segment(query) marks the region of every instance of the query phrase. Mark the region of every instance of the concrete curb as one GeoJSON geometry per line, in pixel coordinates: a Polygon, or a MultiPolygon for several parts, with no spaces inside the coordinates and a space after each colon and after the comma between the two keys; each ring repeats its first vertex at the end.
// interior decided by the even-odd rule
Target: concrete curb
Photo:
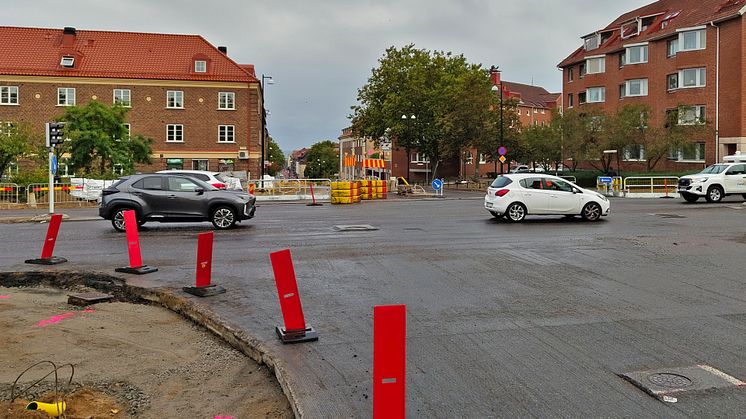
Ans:
{"type": "MultiPolygon", "coordinates": [[[[43,223],[48,222],[51,218],[49,214],[41,214],[37,215],[31,216],[7,217],[0,217],[0,224],[32,223],[43,223]]],[[[71,217],[66,214],[62,214],[65,221],[90,221],[103,220],[99,217],[71,217]]]]}
{"type": "Polygon", "coordinates": [[[259,339],[231,324],[208,308],[196,302],[185,294],[180,296],[181,290],[173,288],[147,288],[130,285],[123,279],[105,273],[73,271],[28,271],[26,272],[0,272],[0,286],[9,287],[26,287],[43,285],[66,289],[76,285],[82,285],[93,288],[99,291],[113,294],[117,300],[138,303],[156,303],[192,321],[208,330],[231,346],[260,364],[264,364],[272,370],[290,404],[296,418],[304,417],[303,411],[297,402],[294,386],[289,381],[284,363],[271,354],[259,339]]]}

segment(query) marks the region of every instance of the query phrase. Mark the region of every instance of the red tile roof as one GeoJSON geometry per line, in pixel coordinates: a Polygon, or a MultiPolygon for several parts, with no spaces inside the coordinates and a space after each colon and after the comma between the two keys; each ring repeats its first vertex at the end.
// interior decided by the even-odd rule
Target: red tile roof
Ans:
{"type": "Polygon", "coordinates": [[[586,51],[582,46],[561,62],[557,67],[564,67],[584,60],[585,56],[599,55],[620,50],[624,44],[643,42],[662,38],[673,35],[679,29],[703,25],[741,16],[741,11],[746,5],[746,0],[661,0],[624,14],[603,29],[599,30],[600,33],[612,32],[611,36],[597,49],[586,51]],[[639,17],[649,17],[653,15],[653,20],[646,30],[642,31],[639,35],[624,39],[620,35],[620,26],[639,17]]]}
{"type": "Polygon", "coordinates": [[[257,82],[257,78],[240,66],[199,35],[185,35],[79,30],[69,44],[63,42],[63,29],[7,27],[0,26],[0,75],[64,76],[206,81],[257,82]],[[193,73],[195,59],[208,61],[208,73],[193,73]],[[75,68],[65,68],[60,65],[60,60],[63,55],[75,56],[75,68]]]}
{"type": "Polygon", "coordinates": [[[542,87],[529,85],[518,83],[503,81],[502,84],[509,90],[511,95],[516,94],[520,95],[520,99],[523,103],[523,105],[532,107],[549,109],[553,107],[548,104],[554,103],[562,95],[559,93],[551,93],[542,87]]]}

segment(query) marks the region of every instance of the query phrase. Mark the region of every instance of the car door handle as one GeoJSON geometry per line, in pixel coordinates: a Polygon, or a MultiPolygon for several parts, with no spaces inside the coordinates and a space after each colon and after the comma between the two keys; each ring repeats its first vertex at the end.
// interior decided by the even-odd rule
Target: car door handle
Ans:
{"type": "Polygon", "coordinates": [[[177,198],[176,195],[172,195],[174,194],[170,195],[167,197],[170,199],[175,199],[177,198]]]}

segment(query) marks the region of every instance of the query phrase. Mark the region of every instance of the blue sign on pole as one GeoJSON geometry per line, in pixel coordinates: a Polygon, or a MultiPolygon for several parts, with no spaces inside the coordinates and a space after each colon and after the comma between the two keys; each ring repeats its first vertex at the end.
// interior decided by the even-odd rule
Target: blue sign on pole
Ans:
{"type": "Polygon", "coordinates": [[[442,189],[443,185],[443,184],[442,180],[438,179],[434,179],[431,184],[432,188],[436,191],[440,191],[442,189]]]}
{"type": "Polygon", "coordinates": [[[503,155],[507,154],[507,148],[503,146],[500,146],[498,149],[498,154],[501,156],[505,156],[503,155]]]}
{"type": "Polygon", "coordinates": [[[56,175],[56,174],[58,167],[58,163],[57,158],[54,154],[51,159],[51,169],[52,175],[56,175]]]}
{"type": "Polygon", "coordinates": [[[599,177],[597,181],[601,184],[612,184],[612,177],[599,177]]]}

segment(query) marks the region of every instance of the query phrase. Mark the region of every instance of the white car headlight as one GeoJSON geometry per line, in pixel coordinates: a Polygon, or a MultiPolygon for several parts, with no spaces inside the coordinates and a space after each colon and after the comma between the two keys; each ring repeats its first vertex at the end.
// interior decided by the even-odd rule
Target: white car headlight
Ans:
{"type": "Polygon", "coordinates": [[[701,182],[703,183],[708,181],[710,179],[707,177],[703,177],[701,178],[695,178],[694,181],[697,182],[701,182]]]}
{"type": "Polygon", "coordinates": [[[604,201],[608,201],[607,197],[601,194],[597,193],[596,194],[600,199],[604,201]]]}

